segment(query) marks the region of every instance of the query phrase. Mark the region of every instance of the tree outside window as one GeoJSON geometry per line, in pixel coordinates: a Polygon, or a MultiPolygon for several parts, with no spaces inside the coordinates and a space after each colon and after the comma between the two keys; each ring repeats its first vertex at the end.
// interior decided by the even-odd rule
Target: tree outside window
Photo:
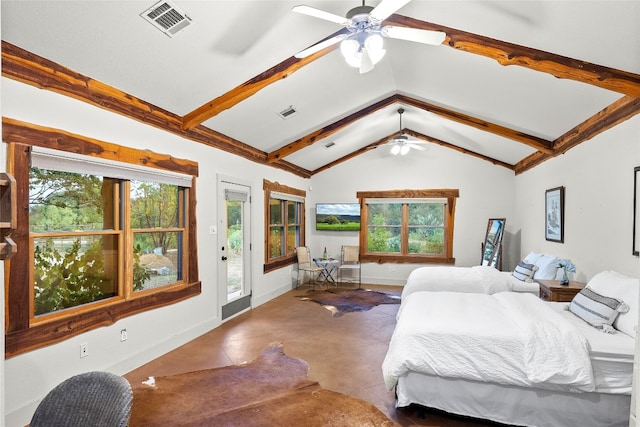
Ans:
{"type": "Polygon", "coordinates": [[[296,261],[295,254],[295,247],[304,246],[305,242],[304,236],[305,206],[304,200],[305,192],[300,190],[265,180],[263,184],[265,195],[265,232],[266,236],[265,259],[264,272],[297,262],[296,261]]]}
{"type": "Polygon", "coordinates": [[[363,227],[360,235],[361,259],[366,261],[387,262],[454,263],[452,244],[455,206],[455,201],[458,196],[458,190],[398,190],[374,192],[357,192],[363,211],[363,227]]]}
{"type": "Polygon", "coordinates": [[[23,206],[29,209],[17,209],[15,227],[11,236],[18,249],[6,266],[5,301],[5,358],[61,341],[101,326],[107,326],[125,317],[178,302],[199,294],[202,290],[198,275],[194,184],[199,170],[196,162],[114,144],[55,129],[15,121],[3,128],[3,140],[7,145],[7,170],[16,180],[16,206],[23,206]],[[155,264],[146,259],[150,256],[162,258],[163,264],[155,264]],[[34,145],[23,144],[27,140],[34,145]]]}

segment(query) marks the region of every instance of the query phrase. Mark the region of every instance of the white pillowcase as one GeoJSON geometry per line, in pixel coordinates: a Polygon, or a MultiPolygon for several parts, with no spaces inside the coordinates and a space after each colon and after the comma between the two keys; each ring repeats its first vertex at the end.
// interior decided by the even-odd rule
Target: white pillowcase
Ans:
{"type": "Polygon", "coordinates": [[[532,251],[523,259],[526,263],[531,264],[535,264],[538,259],[543,255],[532,251]]]}
{"type": "Polygon", "coordinates": [[[612,325],[621,312],[628,310],[628,307],[621,300],[599,294],[589,287],[586,287],[576,294],[569,306],[569,310],[577,316],[591,325],[606,332],[614,333],[612,325]]]}
{"type": "Polygon", "coordinates": [[[512,274],[516,279],[527,282],[533,282],[532,278],[534,273],[537,269],[537,265],[527,263],[524,261],[520,261],[512,273],[512,274]]]}
{"type": "Polygon", "coordinates": [[[624,302],[630,309],[625,313],[620,313],[613,324],[614,328],[625,334],[635,338],[638,323],[640,282],[637,278],[625,276],[615,271],[604,271],[597,274],[588,282],[587,287],[602,295],[618,299],[624,302]]]}
{"type": "Polygon", "coordinates": [[[551,255],[542,255],[535,261],[535,265],[539,268],[535,272],[533,277],[534,279],[551,280],[555,279],[558,267],[559,258],[555,256],[551,255]]]}

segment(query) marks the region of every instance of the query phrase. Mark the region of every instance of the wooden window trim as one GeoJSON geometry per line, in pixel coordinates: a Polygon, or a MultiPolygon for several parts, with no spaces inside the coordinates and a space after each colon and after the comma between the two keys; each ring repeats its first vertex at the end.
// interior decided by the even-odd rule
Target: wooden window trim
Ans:
{"type": "MultiPolygon", "coordinates": [[[[361,205],[362,228],[360,234],[359,243],[362,248],[360,258],[362,262],[390,263],[415,263],[438,264],[455,264],[453,252],[454,219],[456,199],[459,195],[459,189],[407,189],[403,190],[373,191],[364,191],[355,193],[361,205]],[[366,219],[368,215],[368,210],[365,201],[372,198],[406,199],[409,204],[411,198],[443,198],[447,199],[447,208],[445,212],[445,239],[444,256],[405,254],[367,254],[367,244],[366,219]]],[[[408,211],[403,208],[403,216],[402,239],[407,232],[405,225],[408,221],[408,211]]]]}
{"type": "MultiPolygon", "coordinates": [[[[303,190],[281,184],[263,179],[264,201],[264,222],[265,226],[264,249],[264,261],[263,272],[265,273],[290,265],[297,263],[297,257],[295,253],[274,259],[269,258],[270,221],[269,223],[271,192],[277,192],[289,194],[305,198],[307,193],[303,190]]],[[[306,224],[305,215],[306,205],[303,201],[300,214],[300,246],[305,246],[305,222],[306,224]]],[[[283,237],[286,238],[286,229],[283,237]]]]}
{"type": "Polygon", "coordinates": [[[201,293],[201,283],[198,276],[196,226],[196,178],[198,174],[198,164],[194,162],[96,140],[64,131],[9,119],[3,118],[3,140],[7,145],[7,170],[14,175],[17,185],[17,226],[11,236],[19,250],[10,260],[5,262],[5,359],[10,357],[59,342],[99,327],[111,325],[123,318],[181,301],[201,293]],[[192,176],[192,183],[187,202],[187,237],[190,255],[184,284],[170,285],[152,293],[148,293],[128,299],[119,296],[88,305],[85,310],[70,310],[63,315],[44,322],[30,322],[30,286],[26,285],[30,276],[29,231],[29,160],[32,145],[114,160],[188,174],[192,176]]]}

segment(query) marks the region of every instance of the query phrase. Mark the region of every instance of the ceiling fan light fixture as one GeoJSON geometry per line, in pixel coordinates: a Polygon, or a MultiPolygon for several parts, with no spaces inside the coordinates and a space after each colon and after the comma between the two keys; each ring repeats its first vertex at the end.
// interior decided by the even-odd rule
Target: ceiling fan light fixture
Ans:
{"type": "Polygon", "coordinates": [[[390,152],[392,153],[390,154],[396,155],[400,154],[401,149],[400,145],[397,144],[392,146],[390,152]]]}
{"type": "Polygon", "coordinates": [[[400,155],[405,155],[410,151],[410,147],[407,145],[402,145],[402,147],[400,149],[400,155]]]}
{"type": "Polygon", "coordinates": [[[347,64],[355,68],[359,68],[361,73],[368,72],[382,59],[386,52],[383,47],[383,41],[382,36],[378,33],[369,33],[363,41],[361,38],[349,38],[342,41],[340,47],[341,52],[347,64]]]}

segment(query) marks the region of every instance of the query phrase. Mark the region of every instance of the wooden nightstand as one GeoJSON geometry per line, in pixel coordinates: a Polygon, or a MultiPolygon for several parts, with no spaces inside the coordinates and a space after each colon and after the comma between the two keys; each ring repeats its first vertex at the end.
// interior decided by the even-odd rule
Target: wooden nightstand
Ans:
{"type": "Polygon", "coordinates": [[[585,287],[585,283],[576,281],[572,281],[567,285],[560,285],[560,280],[536,280],[540,286],[540,298],[545,301],[566,302],[570,302],[576,294],[580,292],[585,287]]]}

